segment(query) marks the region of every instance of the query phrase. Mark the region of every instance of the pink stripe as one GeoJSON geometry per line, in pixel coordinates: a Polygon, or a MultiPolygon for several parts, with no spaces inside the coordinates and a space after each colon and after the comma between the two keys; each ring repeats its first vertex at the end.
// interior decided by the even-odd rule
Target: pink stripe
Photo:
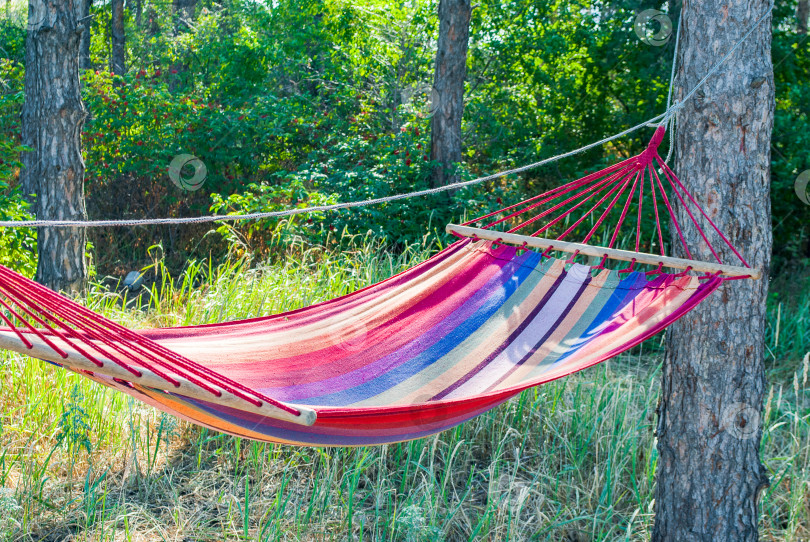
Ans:
{"type": "MultiPolygon", "coordinates": [[[[269,330],[294,329],[303,324],[317,322],[346,310],[351,307],[361,305],[368,299],[372,299],[390,289],[405,285],[423,275],[472,242],[465,238],[454,243],[424,262],[382,281],[339,297],[308,306],[278,314],[235,321],[179,327],[159,328],[138,331],[138,333],[155,340],[163,340],[177,338],[214,336],[244,327],[259,329],[263,332],[269,330]],[[295,315],[295,321],[284,320],[295,315]]],[[[254,330],[248,329],[248,333],[254,330]]]]}
{"type": "MultiPolygon", "coordinates": [[[[349,352],[338,344],[324,348],[322,340],[297,348],[299,354],[279,359],[233,363],[226,360],[212,360],[210,366],[226,373],[233,378],[262,389],[315,382],[359,369],[371,362],[395,351],[418,337],[436,325],[454,311],[496,274],[511,258],[497,258],[482,252],[473,266],[468,268],[461,274],[454,276],[425,298],[396,312],[390,320],[369,330],[369,334],[355,352],[349,352]],[[257,364],[262,366],[261,375],[257,374],[257,364]]],[[[507,251],[514,253],[515,249],[511,247],[501,247],[497,252],[507,251]]],[[[185,354],[194,357],[194,351],[185,354]]],[[[223,338],[225,345],[229,338],[223,338]]]]}

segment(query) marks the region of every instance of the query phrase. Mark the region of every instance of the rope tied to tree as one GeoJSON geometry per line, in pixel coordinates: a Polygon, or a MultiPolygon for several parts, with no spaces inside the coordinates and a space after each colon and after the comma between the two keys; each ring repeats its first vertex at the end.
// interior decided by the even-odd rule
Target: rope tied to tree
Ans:
{"type": "MultiPolygon", "coordinates": [[[[664,126],[675,119],[675,115],[704,84],[708,81],[751,35],[770,14],[775,6],[772,2],[769,7],[732,47],[681,100],[671,104],[672,90],[676,66],[677,51],[681,28],[680,19],[676,36],[676,47],[667,102],[667,108],[665,112],[616,134],[607,137],[574,150],[559,154],[536,162],[477,178],[428,189],[357,201],[276,211],[225,215],[208,215],[196,217],[110,220],[22,220],[0,221],[0,227],[10,228],[17,227],[74,227],[78,228],[127,226],[192,224],[280,218],[316,212],[323,212],[388,203],[400,200],[427,196],[471,186],[534,169],[581,153],[632,133],[649,125],[664,126]]],[[[669,160],[673,146],[670,138],[670,149],[664,164],[669,160]]]]}

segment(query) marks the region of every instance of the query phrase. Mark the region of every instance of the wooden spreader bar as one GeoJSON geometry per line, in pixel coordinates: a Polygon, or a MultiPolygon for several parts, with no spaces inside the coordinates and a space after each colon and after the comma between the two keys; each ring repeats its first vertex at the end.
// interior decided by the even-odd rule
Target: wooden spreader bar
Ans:
{"type": "Polygon", "coordinates": [[[690,268],[695,271],[734,277],[748,277],[759,280],[762,275],[759,269],[690,260],[686,259],[594,246],[583,244],[501,232],[452,224],[448,224],[446,228],[447,233],[455,234],[465,237],[494,241],[519,246],[526,246],[534,248],[549,249],[595,257],[607,257],[611,259],[653,265],[657,266],[661,264],[665,267],[684,270],[690,268]]]}
{"type": "Polygon", "coordinates": [[[49,346],[31,333],[27,338],[32,345],[29,350],[12,332],[0,331],[0,349],[15,351],[35,358],[57,363],[73,371],[85,371],[141,385],[159,391],[166,391],[244,411],[301,425],[310,426],[316,422],[317,414],[315,410],[302,405],[290,405],[301,413],[297,416],[266,402],[260,406],[256,406],[221,388],[218,397],[185,378],[178,376],[173,377],[181,384],[175,388],[168,384],[166,380],[144,367],[137,367],[141,377],[135,376],[110,360],[103,359],[104,365],[100,368],[70,346],[59,341],[61,347],[68,355],[67,359],[62,357],[49,346]]]}

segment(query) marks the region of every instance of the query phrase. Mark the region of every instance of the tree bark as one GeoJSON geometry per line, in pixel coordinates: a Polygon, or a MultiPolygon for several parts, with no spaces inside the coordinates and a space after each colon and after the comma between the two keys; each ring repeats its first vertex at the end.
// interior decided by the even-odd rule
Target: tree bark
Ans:
{"type": "MultiPolygon", "coordinates": [[[[77,23],[82,7],[75,0],[29,0],[29,22],[26,39],[25,98],[22,117],[24,142],[35,150],[23,154],[24,174],[22,178],[26,192],[37,194],[35,209],[38,220],[85,220],[86,216],[83,193],[84,165],[81,153],[81,132],[86,113],[81,97],[78,65],[80,39],[84,28],[77,23]]],[[[83,290],[87,274],[85,258],[85,234],[82,228],[39,228],[37,281],[55,290],[70,293],[83,290]]]]}
{"type": "Polygon", "coordinates": [[[798,4],[797,13],[797,33],[805,36],[808,32],[808,18],[810,18],[810,0],[799,0],[798,4]]]}
{"type": "MultiPolygon", "coordinates": [[[[656,515],[652,541],[678,541],[735,542],[758,540],[758,497],[769,481],[759,457],[762,406],[765,389],[764,356],[765,309],[768,279],[726,282],[717,292],[671,327],[668,334],[668,354],[664,364],[657,433],[659,454],[655,500],[656,515]]],[[[676,139],[677,173],[714,221],[752,266],[761,268],[767,278],[772,246],[770,211],[770,143],[774,112],[774,87],[770,17],[762,23],[715,76],[679,112],[676,139]]],[[[675,99],[681,99],[769,7],[769,0],[731,0],[723,4],[710,0],[692,0],[684,4],[675,99]]],[[[709,260],[713,257],[681,205],[675,212],[696,259],[709,260]]],[[[724,261],[735,262],[735,256],[714,233],[708,237],[724,261]]],[[[714,232],[702,221],[707,235],[714,232]]]]}
{"type": "Polygon", "coordinates": [[[80,46],[80,61],[79,65],[81,70],[87,70],[93,68],[90,58],[91,32],[91,19],[89,18],[92,4],[92,0],[80,0],[81,9],[80,18],[84,27],[84,30],[81,35],[80,46]]]}
{"type": "Polygon", "coordinates": [[[461,127],[471,11],[471,0],[441,0],[439,4],[439,32],[431,106],[433,114],[431,121],[431,159],[440,163],[432,173],[432,186],[437,187],[456,182],[458,177],[452,174],[453,165],[461,162],[461,127]]]}
{"type": "Polygon", "coordinates": [[[112,73],[120,76],[124,75],[126,71],[125,58],[125,43],[124,20],[124,5],[123,0],[111,0],[112,11],[111,24],[112,52],[112,73]]]}

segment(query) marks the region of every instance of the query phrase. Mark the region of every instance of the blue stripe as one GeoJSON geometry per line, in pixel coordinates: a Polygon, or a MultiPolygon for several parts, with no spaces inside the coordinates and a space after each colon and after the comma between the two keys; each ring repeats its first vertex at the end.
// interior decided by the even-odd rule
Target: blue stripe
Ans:
{"type": "MultiPolygon", "coordinates": [[[[434,329],[388,356],[388,363],[397,366],[382,370],[382,374],[346,390],[297,401],[306,404],[329,406],[343,406],[352,404],[377,395],[400,383],[421,371],[446,355],[488,321],[530,275],[542,262],[542,255],[529,250],[523,255],[515,258],[488,282],[487,286],[478,292],[447,318],[447,322],[457,321],[453,315],[468,313],[468,306],[481,303],[482,297],[486,297],[485,301],[475,312],[456,327],[448,326],[451,330],[442,337],[443,332],[437,333],[434,329]],[[436,341],[433,345],[414,355],[414,351],[429,346],[430,341],[436,341]]],[[[369,369],[365,367],[354,372],[361,373],[369,369]]],[[[342,379],[348,377],[349,373],[336,378],[342,379]]]]}

